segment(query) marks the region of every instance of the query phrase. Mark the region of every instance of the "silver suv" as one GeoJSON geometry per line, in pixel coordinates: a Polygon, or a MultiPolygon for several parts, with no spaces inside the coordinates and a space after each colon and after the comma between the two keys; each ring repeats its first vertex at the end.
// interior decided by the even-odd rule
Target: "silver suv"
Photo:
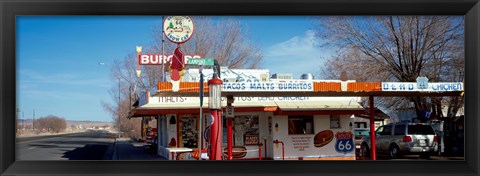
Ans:
{"type": "MultiPolygon", "coordinates": [[[[379,127],[376,131],[376,149],[377,153],[384,153],[388,154],[392,158],[398,158],[402,154],[417,154],[424,158],[429,158],[431,154],[438,152],[438,147],[437,136],[431,125],[424,123],[397,123],[395,124],[390,124],[379,127]]],[[[370,139],[368,136],[368,139],[364,140],[361,147],[362,153],[363,151],[368,157],[370,153],[370,139]]]]}

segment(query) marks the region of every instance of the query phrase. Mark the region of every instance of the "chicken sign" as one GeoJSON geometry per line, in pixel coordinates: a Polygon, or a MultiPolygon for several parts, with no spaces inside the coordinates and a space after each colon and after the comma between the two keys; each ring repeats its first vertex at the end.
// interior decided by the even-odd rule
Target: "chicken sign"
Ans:
{"type": "Polygon", "coordinates": [[[189,40],[193,35],[194,27],[193,20],[188,16],[169,16],[164,20],[163,25],[164,35],[172,42],[177,43],[178,45],[174,52],[172,60],[170,67],[171,74],[172,92],[179,92],[179,87],[180,81],[183,75],[184,67],[185,63],[184,60],[185,54],[181,51],[180,44],[185,42],[189,40]]]}

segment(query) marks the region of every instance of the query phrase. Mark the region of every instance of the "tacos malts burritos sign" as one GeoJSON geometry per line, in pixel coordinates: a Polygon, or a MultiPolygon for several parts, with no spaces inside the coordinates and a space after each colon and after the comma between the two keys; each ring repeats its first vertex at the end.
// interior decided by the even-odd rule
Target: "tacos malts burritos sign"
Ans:
{"type": "Polygon", "coordinates": [[[188,16],[167,16],[163,23],[163,27],[164,33],[168,40],[175,43],[183,43],[187,41],[191,38],[192,35],[194,30],[194,24],[192,19],[188,16]]]}

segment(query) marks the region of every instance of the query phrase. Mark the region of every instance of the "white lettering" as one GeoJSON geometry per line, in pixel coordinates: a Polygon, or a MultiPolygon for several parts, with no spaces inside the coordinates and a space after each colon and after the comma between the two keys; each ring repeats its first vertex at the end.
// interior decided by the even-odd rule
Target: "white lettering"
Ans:
{"type": "Polygon", "coordinates": [[[141,60],[140,64],[148,64],[150,59],[149,60],[149,56],[147,55],[141,55],[140,58],[141,56],[141,60]]]}
{"type": "MultiPolygon", "coordinates": [[[[156,54],[141,54],[139,58],[139,63],[142,65],[159,65],[165,63],[170,63],[173,57],[173,55],[171,54],[166,55],[156,54]]],[[[185,55],[184,58],[184,63],[187,64],[188,64],[188,59],[191,58],[203,58],[199,55],[185,55]]]]}

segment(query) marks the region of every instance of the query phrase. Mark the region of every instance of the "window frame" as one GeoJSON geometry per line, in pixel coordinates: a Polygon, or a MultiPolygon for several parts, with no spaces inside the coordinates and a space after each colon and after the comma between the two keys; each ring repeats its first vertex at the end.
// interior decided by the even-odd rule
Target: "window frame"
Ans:
{"type": "MultiPolygon", "coordinates": [[[[315,133],[314,116],[312,115],[289,115],[287,118],[288,135],[312,135],[315,133]],[[301,119],[302,122],[303,120],[302,129],[300,130],[301,129],[296,130],[296,132],[300,131],[306,131],[303,133],[291,133],[291,119],[292,121],[294,117],[295,118],[301,119]],[[307,133],[307,125],[305,125],[309,122],[311,122],[311,133],[307,133]],[[310,120],[305,120],[305,119],[309,119],[310,120]]],[[[299,121],[301,121],[300,120],[296,120],[299,121]]]]}

